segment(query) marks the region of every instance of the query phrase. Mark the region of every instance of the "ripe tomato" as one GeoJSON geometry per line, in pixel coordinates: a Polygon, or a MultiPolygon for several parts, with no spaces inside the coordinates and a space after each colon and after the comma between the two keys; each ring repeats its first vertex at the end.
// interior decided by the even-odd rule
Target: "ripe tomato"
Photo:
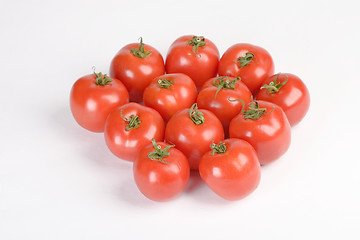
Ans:
{"type": "Polygon", "coordinates": [[[218,142],[224,138],[224,133],[222,125],[219,119],[210,111],[203,109],[198,110],[197,104],[195,104],[189,109],[185,109],[178,112],[170,118],[165,131],[165,141],[171,144],[175,144],[178,149],[183,152],[188,159],[189,163],[191,169],[198,169],[200,159],[204,153],[206,153],[210,144],[214,141],[218,142]]]}
{"type": "Polygon", "coordinates": [[[270,77],[264,81],[260,91],[257,96],[257,100],[263,100],[271,102],[276,104],[282,108],[286,115],[288,119],[291,126],[293,126],[300,122],[304,117],[309,109],[310,101],[310,97],[309,92],[307,88],[301,79],[295,75],[288,73],[280,73],[270,77]]]}
{"type": "Polygon", "coordinates": [[[185,188],[188,182],[190,174],[190,168],[187,159],[183,153],[175,148],[174,146],[163,142],[156,143],[154,138],[152,144],[148,145],[141,150],[133,166],[134,179],[140,191],[148,198],[155,201],[167,201],[179,195],[185,188]]]}
{"type": "Polygon", "coordinates": [[[218,195],[228,200],[238,200],[244,198],[256,189],[259,184],[261,176],[260,166],[257,155],[253,147],[246,141],[239,139],[230,138],[225,140],[217,145],[214,142],[211,146],[212,151],[209,151],[201,157],[199,168],[200,176],[209,187],[218,195]]]}
{"type": "Polygon", "coordinates": [[[167,73],[183,73],[189,76],[195,83],[198,89],[200,89],[203,83],[210,78],[217,76],[217,70],[219,59],[219,52],[216,46],[209,40],[201,36],[187,35],[179,38],[174,41],[170,47],[166,59],[165,67],[167,73]]]}
{"type": "Polygon", "coordinates": [[[228,76],[241,77],[241,79],[247,86],[254,95],[258,92],[261,86],[262,82],[274,73],[274,64],[271,55],[264,49],[260,47],[250,44],[240,43],[232,46],[224,53],[220,60],[219,65],[218,71],[220,76],[228,76]]]}
{"type": "Polygon", "coordinates": [[[197,103],[199,107],[205,109],[209,110],[215,114],[219,119],[222,122],[226,137],[228,134],[228,130],[229,124],[232,118],[236,116],[240,111],[242,107],[243,103],[239,101],[234,101],[232,102],[228,100],[229,97],[233,98],[242,99],[247,103],[251,101],[252,94],[245,84],[238,78],[224,76],[226,77],[222,77],[212,78],[205,82],[197,98],[197,103]]]}
{"type": "Polygon", "coordinates": [[[124,85],[118,79],[109,78],[106,74],[94,73],[82,77],[75,82],[71,90],[70,97],[70,106],[73,116],[80,126],[88,130],[95,132],[103,132],[104,130],[106,118],[113,109],[129,102],[129,95],[124,85]]]}
{"type": "Polygon", "coordinates": [[[272,103],[264,101],[257,101],[245,104],[245,109],[230,121],[229,132],[231,138],[237,138],[244,139],[252,145],[256,151],[261,165],[267,164],[274,161],[284,154],[289,148],[291,140],[291,128],[284,112],[280,107],[272,103]]]}
{"type": "Polygon", "coordinates": [[[150,143],[153,137],[157,141],[163,141],[165,125],[160,114],[154,109],[131,102],[113,110],[109,115],[106,121],[104,134],[105,136],[106,143],[111,152],[120,158],[130,161],[134,161],[142,148],[150,143]]]}
{"type": "Polygon", "coordinates": [[[158,111],[166,122],[170,119],[170,117],[180,110],[191,107],[196,100],[197,90],[195,85],[191,78],[184,74],[179,73],[175,74],[168,74],[157,77],[151,81],[150,85],[145,89],[143,97],[145,105],[153,108],[158,111]]]}
{"type": "Polygon", "coordinates": [[[140,37],[140,43],[135,43],[129,44],[120,49],[113,59],[110,66],[110,75],[122,81],[126,87],[129,92],[131,101],[142,102],[143,91],[152,79],[165,73],[164,60],[160,53],[154,48],[149,45],[144,45],[140,37]]]}

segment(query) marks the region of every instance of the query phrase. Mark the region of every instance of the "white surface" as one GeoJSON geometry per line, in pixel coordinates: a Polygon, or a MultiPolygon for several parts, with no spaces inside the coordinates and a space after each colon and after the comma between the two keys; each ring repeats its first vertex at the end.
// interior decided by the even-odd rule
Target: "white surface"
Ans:
{"type": "Polygon", "coordinates": [[[0,5],[0,66],[1,70],[0,105],[0,239],[88,239],[317,239],[359,239],[360,204],[359,109],[359,18],[357,1],[179,1],[173,3],[161,1],[24,1],[1,0],[0,5]],[[238,202],[228,202],[217,197],[197,177],[193,177],[186,192],[174,201],[163,203],[152,202],[140,194],[133,180],[131,164],[118,159],[109,152],[101,134],[90,133],[77,125],[71,116],[68,100],[70,88],[77,78],[90,72],[93,65],[100,71],[107,72],[111,59],[118,49],[142,36],[145,42],[155,47],[165,56],[167,49],[176,38],[185,34],[198,34],[210,38],[222,53],[235,42],[247,42],[263,46],[272,54],[277,71],[295,73],[305,81],[311,93],[311,108],[305,120],[293,129],[292,144],[287,154],[276,162],[262,169],[262,180],[260,186],[250,197],[238,202]]]}

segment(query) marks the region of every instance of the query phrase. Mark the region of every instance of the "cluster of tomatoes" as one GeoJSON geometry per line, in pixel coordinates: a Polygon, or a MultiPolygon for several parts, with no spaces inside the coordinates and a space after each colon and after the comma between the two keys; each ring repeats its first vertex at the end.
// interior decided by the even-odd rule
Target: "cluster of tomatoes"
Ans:
{"type": "Polygon", "coordinates": [[[221,58],[218,50],[214,43],[203,37],[189,35],[180,37],[170,46],[165,63],[160,53],[154,48],[142,42],[130,44],[120,49],[111,62],[110,75],[95,72],[78,79],[72,87],[70,100],[71,110],[76,121],[84,128],[94,132],[104,132],[107,147],[119,158],[133,162],[134,179],[140,191],[148,198],[157,201],[164,201],[174,198],[184,190],[190,177],[190,170],[198,170],[202,179],[217,195],[229,200],[239,200],[255,190],[260,180],[260,166],[271,163],[283,155],[289,147],[291,139],[291,127],[301,121],[309,107],[310,101],[309,92],[301,79],[291,73],[282,73],[274,74],[274,64],[271,56],[265,49],[249,44],[235,44],[226,51],[221,58]]]}

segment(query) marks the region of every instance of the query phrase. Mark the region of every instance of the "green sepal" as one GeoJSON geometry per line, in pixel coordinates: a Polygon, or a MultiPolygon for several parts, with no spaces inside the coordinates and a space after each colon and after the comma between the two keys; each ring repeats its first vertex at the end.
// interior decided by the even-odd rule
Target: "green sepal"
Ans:
{"type": "Polygon", "coordinates": [[[226,146],[225,143],[224,143],[220,141],[218,145],[217,145],[214,143],[211,144],[210,147],[212,150],[212,155],[216,154],[214,153],[220,154],[225,153],[227,149],[226,150],[226,146]]]}
{"type": "Polygon", "coordinates": [[[144,50],[144,46],[142,37],[140,37],[140,44],[139,49],[133,48],[131,48],[131,53],[132,51],[133,55],[139,58],[144,58],[151,54],[151,51],[146,51],[144,50]]]}
{"type": "Polygon", "coordinates": [[[202,36],[192,36],[194,37],[190,40],[186,42],[188,43],[186,44],[191,45],[193,46],[193,50],[192,48],[194,54],[197,55],[198,55],[198,48],[200,47],[204,47],[206,45],[205,38],[202,36]]]}
{"type": "Polygon", "coordinates": [[[285,73],[286,79],[286,80],[281,83],[276,81],[281,73],[277,73],[273,81],[268,84],[264,84],[260,89],[265,89],[269,92],[267,93],[275,93],[279,92],[280,88],[286,84],[288,80],[288,77],[285,73]]]}
{"type": "Polygon", "coordinates": [[[97,85],[104,86],[112,82],[112,81],[114,81],[105,74],[100,73],[102,72],[96,73],[94,71],[93,75],[94,74],[96,78],[95,80],[97,85]]]}
{"type": "Polygon", "coordinates": [[[244,67],[251,63],[252,61],[253,63],[253,59],[255,56],[253,53],[249,52],[248,52],[243,55],[244,56],[239,57],[237,61],[239,62],[240,66],[240,68],[244,67]]]}
{"type": "Polygon", "coordinates": [[[128,123],[125,129],[128,130],[135,129],[139,127],[141,123],[141,122],[138,115],[132,115],[128,118],[127,118],[123,115],[123,111],[122,109],[120,113],[123,119],[128,122],[128,123]]]}
{"type": "Polygon", "coordinates": [[[158,83],[161,88],[169,89],[172,85],[173,87],[173,81],[163,78],[165,79],[160,79],[159,78],[158,83]]]}
{"type": "Polygon", "coordinates": [[[205,121],[204,114],[202,112],[198,111],[197,103],[194,103],[190,109],[189,112],[189,116],[191,120],[192,120],[194,124],[199,125],[204,123],[205,121]]]}
{"type": "Polygon", "coordinates": [[[229,77],[227,76],[222,76],[224,77],[219,77],[213,80],[213,85],[217,87],[218,87],[217,90],[215,94],[215,100],[218,93],[221,89],[235,89],[235,84],[238,83],[236,82],[241,80],[241,78],[239,77],[234,78],[232,81],[229,81],[229,77]],[[218,83],[216,82],[219,81],[218,83]]]}
{"type": "Polygon", "coordinates": [[[151,160],[158,161],[167,164],[171,163],[170,162],[164,161],[163,158],[170,156],[170,153],[168,151],[171,147],[175,147],[175,145],[169,145],[167,146],[163,149],[161,149],[161,146],[157,144],[154,138],[153,137],[152,142],[155,151],[149,153],[148,156],[151,160]]]}

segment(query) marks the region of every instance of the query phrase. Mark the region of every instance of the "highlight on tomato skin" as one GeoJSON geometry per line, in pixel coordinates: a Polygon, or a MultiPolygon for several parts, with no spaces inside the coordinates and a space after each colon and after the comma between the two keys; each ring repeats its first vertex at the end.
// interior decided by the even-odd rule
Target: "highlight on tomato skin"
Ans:
{"type": "Polygon", "coordinates": [[[258,186],[260,182],[261,176],[260,166],[256,151],[254,149],[249,143],[241,139],[231,138],[218,142],[220,143],[212,143],[211,150],[204,154],[200,161],[199,170],[200,175],[209,188],[222,198],[233,201],[243,199],[254,191],[258,186]]]}
{"type": "Polygon", "coordinates": [[[112,110],[129,102],[129,94],[122,82],[117,79],[108,77],[106,74],[99,73],[95,73],[86,75],[77,80],[72,87],[70,94],[70,108],[74,118],[79,125],[88,130],[94,132],[103,132],[105,127],[105,122],[107,117],[112,110]]]}
{"type": "Polygon", "coordinates": [[[289,73],[280,73],[273,75],[264,81],[256,98],[260,100],[268,101],[276,104],[281,107],[284,111],[291,126],[297,125],[305,116],[308,111],[310,104],[310,95],[308,90],[304,82],[297,76],[293,74],[289,73]]]}
{"type": "Polygon", "coordinates": [[[259,100],[246,104],[244,109],[230,121],[229,132],[231,138],[237,138],[242,139],[248,142],[253,146],[257,153],[260,164],[263,165],[268,164],[275,161],[287,152],[291,142],[291,127],[287,118],[283,110],[277,105],[270,102],[259,100]]]}
{"type": "Polygon", "coordinates": [[[167,143],[161,142],[157,142],[153,139],[153,143],[146,146],[141,150],[133,165],[133,172],[136,185],[143,195],[152,200],[161,202],[173,199],[180,195],[186,187],[190,176],[190,170],[188,161],[184,154],[177,149],[175,145],[170,145],[167,143]]]}

